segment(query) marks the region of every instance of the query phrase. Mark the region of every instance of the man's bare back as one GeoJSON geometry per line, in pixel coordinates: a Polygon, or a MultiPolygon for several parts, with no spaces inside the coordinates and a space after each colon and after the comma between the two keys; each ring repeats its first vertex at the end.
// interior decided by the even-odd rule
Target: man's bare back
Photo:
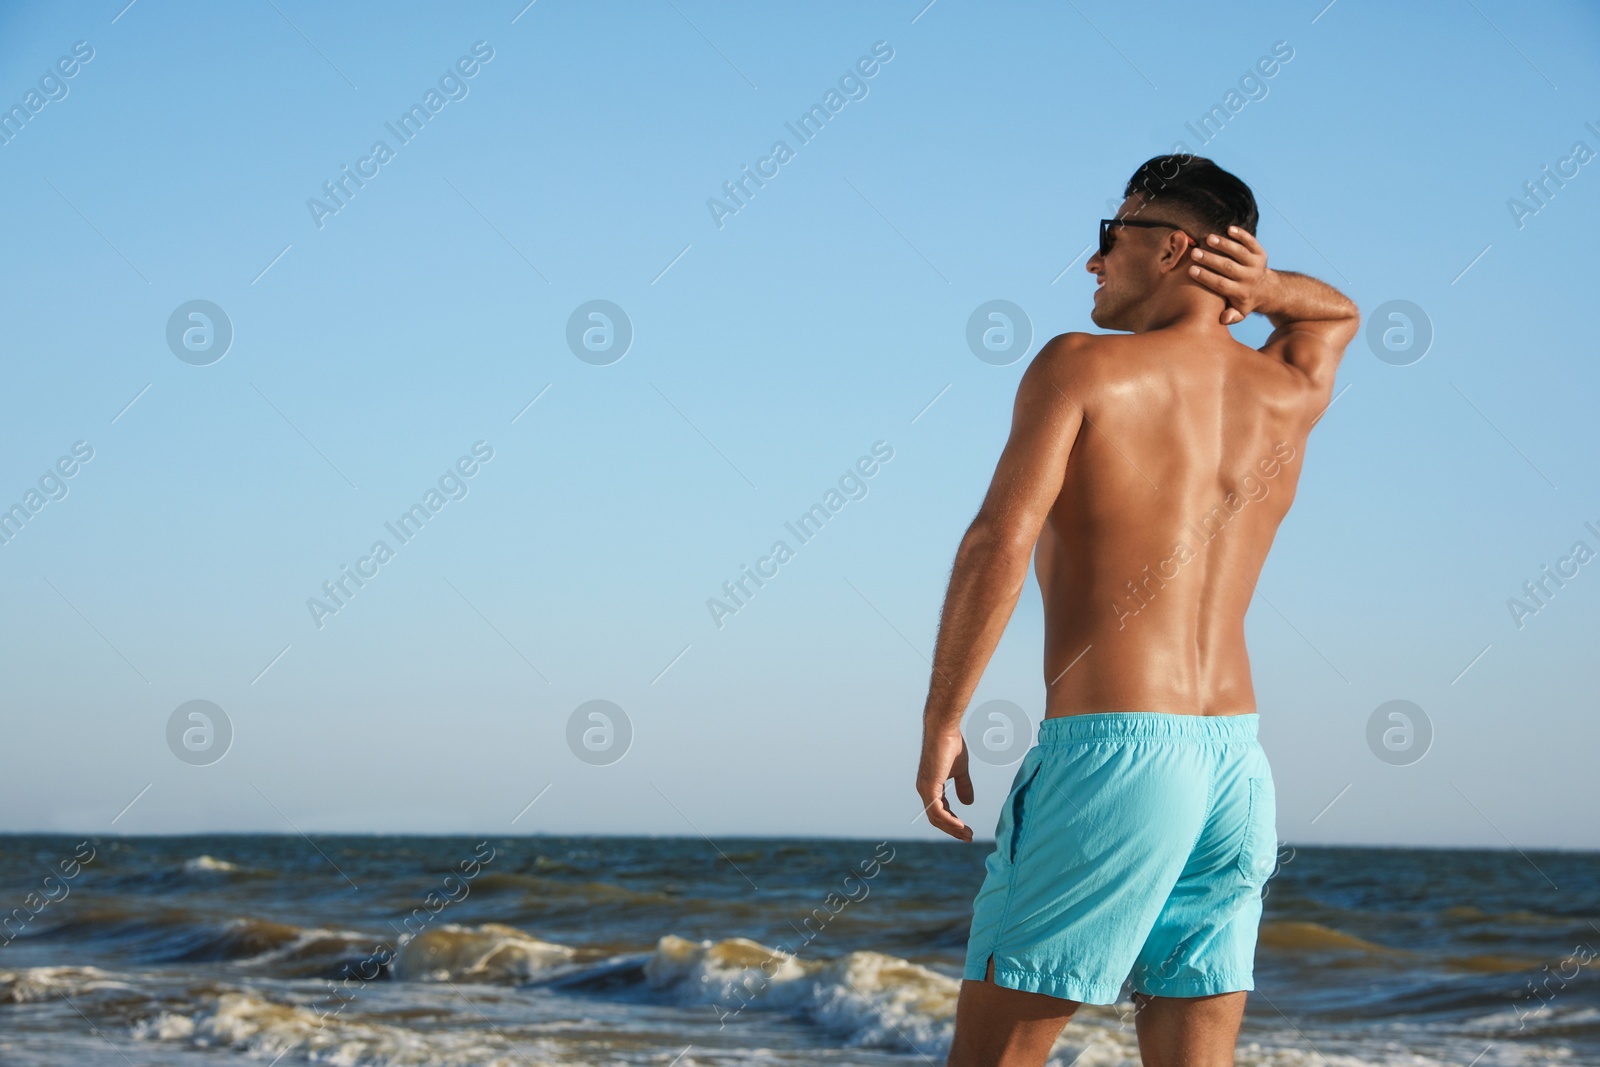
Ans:
{"type": "Polygon", "coordinates": [[[1273,537],[1294,496],[1309,429],[1329,398],[1303,374],[1277,357],[1235,342],[1225,333],[1175,327],[1128,336],[1071,335],[1039,358],[1077,365],[1040,368],[1061,391],[1061,403],[1079,405],[1083,416],[1060,489],[1038,539],[1034,566],[1045,608],[1046,716],[1106,711],[1154,711],[1209,715],[1255,712],[1243,620],[1273,537]]]}
{"type": "Polygon", "coordinates": [[[1152,159],[1135,172],[1115,220],[1102,220],[1100,251],[1086,265],[1099,280],[1092,319],[1121,335],[1062,334],[1043,346],[1018,385],[1011,432],[981,507],[957,551],[935,646],[917,785],[930,824],[964,841],[973,837],[944,792],[952,779],[961,804],[975,801],[960,721],[1023,589],[1031,557],[1044,602],[1045,722],[1017,772],[975,905],[949,1063],[954,1067],[1040,1066],[1079,1002],[1111,1003],[1129,978],[1134,982],[1141,1055],[1147,1067],[1230,1065],[1252,976],[1261,891],[1276,849],[1273,782],[1256,734],[1257,712],[1243,625],[1266,556],[1296,493],[1309,432],[1332,400],[1335,371],[1360,322],[1352,302],[1314,278],[1270,270],[1254,232],[1257,210],[1247,186],[1205,159],[1169,156],[1152,159]],[[1226,329],[1257,311],[1276,327],[1259,351],[1236,342],[1226,329]]]}

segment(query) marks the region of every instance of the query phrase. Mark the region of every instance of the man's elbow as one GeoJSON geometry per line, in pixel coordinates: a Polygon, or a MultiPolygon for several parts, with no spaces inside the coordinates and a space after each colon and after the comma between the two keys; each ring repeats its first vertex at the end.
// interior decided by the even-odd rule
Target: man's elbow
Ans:
{"type": "Polygon", "coordinates": [[[1344,306],[1344,319],[1348,322],[1351,338],[1359,329],[1361,316],[1359,307],[1353,300],[1341,293],[1340,295],[1344,306]]]}
{"type": "Polygon", "coordinates": [[[981,515],[970,525],[957,555],[973,559],[980,559],[1003,566],[1020,567],[1025,570],[1037,540],[1037,534],[1030,535],[1010,524],[989,520],[981,515]]]}
{"type": "Polygon", "coordinates": [[[1352,301],[1345,297],[1346,311],[1345,316],[1339,320],[1338,328],[1333,339],[1333,344],[1341,354],[1344,349],[1359,333],[1361,322],[1360,308],[1352,301]]]}

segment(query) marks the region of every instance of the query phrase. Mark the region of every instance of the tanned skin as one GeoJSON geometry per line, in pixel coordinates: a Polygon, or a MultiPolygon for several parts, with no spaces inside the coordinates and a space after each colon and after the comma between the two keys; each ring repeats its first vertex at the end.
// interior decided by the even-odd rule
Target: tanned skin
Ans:
{"type": "MultiPolygon", "coordinates": [[[[1180,206],[1135,194],[1116,216],[1171,222],[1185,230],[1124,227],[1107,255],[1090,257],[1086,268],[1099,279],[1091,320],[1116,335],[1063,334],[1046,343],[1019,381],[1011,431],[980,510],[958,547],[940,623],[927,702],[917,789],[932,825],[965,842],[974,837],[944,796],[950,778],[962,804],[975,800],[959,723],[1022,592],[1032,556],[1043,598],[1046,717],[1117,711],[1236,716],[1257,710],[1244,634],[1245,615],[1276,532],[1295,495],[1309,431],[1332,400],[1336,368],[1360,324],[1357,306],[1334,289],[1307,276],[1268,269],[1262,246],[1242,228],[1212,235],[1180,206]],[[1275,329],[1259,351],[1235,341],[1227,328],[1253,313],[1265,314],[1275,329]]],[[[963,981],[949,1067],[1040,1067],[1078,1003],[995,985],[963,981]]],[[[1232,1064],[1246,993],[1195,998],[1138,997],[1137,1031],[1145,1067],[1221,1067],[1232,1064]]]]}

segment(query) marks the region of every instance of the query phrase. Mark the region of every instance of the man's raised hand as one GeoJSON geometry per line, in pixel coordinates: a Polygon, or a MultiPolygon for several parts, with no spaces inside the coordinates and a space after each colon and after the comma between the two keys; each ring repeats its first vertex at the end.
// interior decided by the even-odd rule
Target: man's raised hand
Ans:
{"type": "Polygon", "coordinates": [[[1190,268],[1190,274],[1197,282],[1224,298],[1228,303],[1219,319],[1224,326],[1239,323],[1263,303],[1267,292],[1276,283],[1276,276],[1267,266],[1266,253],[1254,236],[1237,226],[1229,226],[1227,236],[1208,235],[1206,249],[1194,248],[1191,253],[1195,262],[1190,268]]]}

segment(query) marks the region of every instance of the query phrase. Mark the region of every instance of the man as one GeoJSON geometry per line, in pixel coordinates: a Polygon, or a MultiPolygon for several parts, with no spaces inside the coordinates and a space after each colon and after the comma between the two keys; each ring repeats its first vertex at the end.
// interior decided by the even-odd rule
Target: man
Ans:
{"type": "Polygon", "coordinates": [[[958,549],[941,618],[927,703],[918,787],[932,825],[964,841],[973,837],[944,795],[951,777],[962,804],[974,801],[960,721],[1024,585],[1031,553],[1044,600],[1046,717],[1006,799],[975,906],[949,1064],[953,1067],[1040,1065],[1079,1003],[1113,1004],[1131,973],[1141,1054],[1146,1067],[1231,1065],[1252,972],[1263,885],[1275,862],[1274,793],[1270,770],[1256,739],[1256,708],[1242,624],[1267,552],[1294,495],[1308,432],[1331,401],[1336,368],[1358,325],[1358,308],[1334,289],[1303,275],[1270,270],[1254,233],[1259,212],[1248,186],[1207,159],[1163,155],[1138,168],[1087,269],[1098,278],[1092,321],[1121,335],[1063,334],[1044,345],[1019,382],[1010,435],[981,508],[958,549]],[[1227,329],[1256,311],[1276,327],[1260,351],[1236,342],[1227,329]]]}

